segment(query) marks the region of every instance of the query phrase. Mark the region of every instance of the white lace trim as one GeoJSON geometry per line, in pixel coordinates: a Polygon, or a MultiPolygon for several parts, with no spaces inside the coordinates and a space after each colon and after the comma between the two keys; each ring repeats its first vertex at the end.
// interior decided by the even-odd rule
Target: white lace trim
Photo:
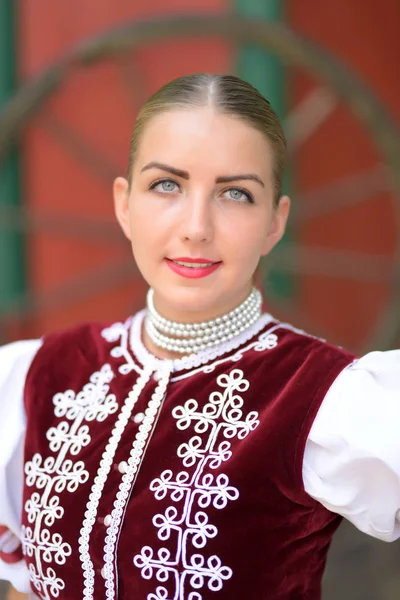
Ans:
{"type": "MultiPolygon", "coordinates": [[[[172,371],[175,372],[185,370],[190,370],[200,367],[205,364],[216,359],[221,356],[238,348],[260,332],[269,322],[273,321],[272,315],[265,313],[256,322],[245,331],[228,342],[222,343],[214,348],[194,354],[170,361],[172,364],[172,371]]],[[[140,362],[144,365],[150,360],[154,361],[157,369],[162,367],[165,360],[157,358],[147,350],[141,339],[142,325],[146,312],[145,308],[134,316],[131,326],[130,342],[131,350],[137,357],[140,362]]]]}
{"type": "MultiPolygon", "coordinates": [[[[115,567],[115,558],[116,546],[126,505],[133,488],[147,446],[151,438],[150,434],[154,429],[154,425],[165,397],[172,366],[171,361],[163,361],[159,382],[149,402],[145,413],[145,417],[139,428],[134,440],[128,461],[128,471],[123,475],[114,503],[114,508],[111,514],[111,523],[107,530],[107,534],[105,540],[103,573],[105,578],[106,596],[109,600],[117,598],[115,567]]],[[[139,379],[138,384],[130,394],[131,402],[135,402],[149,380],[154,369],[154,361],[149,361],[139,379]]]]}

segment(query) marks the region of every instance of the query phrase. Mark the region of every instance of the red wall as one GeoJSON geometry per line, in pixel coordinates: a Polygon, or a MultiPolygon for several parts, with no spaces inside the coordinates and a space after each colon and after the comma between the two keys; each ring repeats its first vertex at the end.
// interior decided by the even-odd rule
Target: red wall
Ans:
{"type": "MultiPolygon", "coordinates": [[[[111,186],[95,176],[45,128],[43,118],[47,113],[56,115],[115,164],[118,171],[124,174],[130,134],[140,98],[132,99],[124,90],[121,77],[112,60],[72,74],[44,107],[42,114],[33,121],[25,137],[24,183],[29,204],[44,210],[113,222],[111,186]]],[[[354,0],[350,2],[343,0],[286,0],[288,20],[294,29],[327,48],[361,75],[396,116],[400,116],[400,102],[398,25],[400,21],[400,6],[396,0],[354,0]]],[[[126,0],[73,0],[58,3],[45,0],[26,2],[20,0],[20,65],[23,76],[36,75],[80,41],[130,20],[162,13],[197,11],[220,11],[228,8],[228,0],[151,0],[139,3],[126,0]]],[[[380,159],[369,134],[341,104],[338,109],[296,155],[294,177],[298,191],[313,190],[377,164],[380,159]]],[[[353,283],[326,278],[302,277],[297,284],[298,307],[334,333],[333,337],[351,344],[363,337],[386,304],[389,286],[353,283]]],[[[94,268],[110,266],[129,257],[128,245],[106,239],[96,242],[53,235],[49,232],[29,238],[30,285],[40,293],[56,286],[67,286],[77,276],[85,277],[94,268]]],[[[390,254],[394,248],[395,234],[389,196],[382,193],[361,207],[335,213],[303,226],[293,234],[303,243],[363,252],[390,254]]],[[[193,71],[227,71],[231,61],[231,49],[219,41],[187,41],[158,44],[139,51],[135,56],[139,70],[150,92],[171,78],[193,71]]],[[[60,294],[66,300],[50,310],[39,312],[31,325],[31,333],[35,335],[89,318],[108,319],[124,316],[142,304],[144,287],[132,281],[110,286],[109,291],[81,297],[72,290],[70,299],[66,291],[60,294]]],[[[315,84],[305,73],[291,72],[290,83],[294,102],[300,100],[315,84]]]]}

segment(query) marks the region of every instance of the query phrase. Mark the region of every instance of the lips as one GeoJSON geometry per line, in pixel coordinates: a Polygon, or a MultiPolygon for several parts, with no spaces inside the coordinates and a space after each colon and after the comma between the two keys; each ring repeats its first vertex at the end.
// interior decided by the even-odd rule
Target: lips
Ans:
{"type": "Polygon", "coordinates": [[[166,258],[166,263],[171,270],[178,275],[187,278],[192,279],[205,277],[211,274],[219,268],[223,261],[212,261],[209,259],[201,257],[191,258],[193,257],[178,257],[172,259],[166,258]]]}
{"type": "Polygon", "coordinates": [[[210,267],[221,262],[222,261],[214,261],[204,258],[200,257],[196,258],[184,257],[175,258],[167,259],[178,265],[190,268],[205,268],[210,267]]]}

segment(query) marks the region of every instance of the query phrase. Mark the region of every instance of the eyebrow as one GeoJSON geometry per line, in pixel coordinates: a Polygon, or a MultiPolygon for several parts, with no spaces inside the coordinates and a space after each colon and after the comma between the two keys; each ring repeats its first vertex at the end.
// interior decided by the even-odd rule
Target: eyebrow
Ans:
{"type": "MultiPolygon", "coordinates": [[[[150,169],[155,168],[168,172],[185,180],[189,180],[190,176],[188,171],[181,170],[166,164],[153,161],[145,165],[140,171],[143,172],[150,169]]],[[[215,183],[228,183],[241,180],[251,180],[259,183],[263,188],[265,185],[261,178],[255,174],[237,174],[239,175],[225,176],[220,176],[216,178],[215,183]]]]}
{"type": "Polygon", "coordinates": [[[240,175],[226,176],[221,176],[216,178],[216,183],[227,183],[239,180],[250,180],[254,181],[258,183],[263,187],[265,187],[265,185],[261,178],[254,174],[238,174],[240,175]]]}

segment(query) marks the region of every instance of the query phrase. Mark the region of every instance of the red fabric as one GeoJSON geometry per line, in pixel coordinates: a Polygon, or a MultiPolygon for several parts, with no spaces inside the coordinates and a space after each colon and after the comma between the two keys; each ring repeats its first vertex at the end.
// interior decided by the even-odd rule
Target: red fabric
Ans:
{"type": "MultiPolygon", "coordinates": [[[[199,576],[202,568],[189,570],[181,586],[179,600],[231,600],[247,598],[275,600],[319,600],[322,575],[331,538],[340,521],[339,517],[327,511],[305,493],[302,480],[302,462],[307,436],[323,398],[336,376],[354,357],[315,338],[278,326],[276,347],[259,351],[254,348],[244,351],[240,359],[217,363],[210,373],[199,372],[179,381],[170,381],[164,405],[155,426],[138,475],[125,510],[116,554],[118,597],[174,598],[178,573],[182,573],[184,560],[207,564],[213,555],[232,570],[232,576],[224,580],[220,590],[211,590],[212,578],[199,576]],[[171,471],[171,480],[184,471],[194,478],[196,465],[183,467],[177,449],[195,437],[205,438],[212,433],[197,430],[195,421],[191,427],[178,429],[172,410],[191,399],[197,400],[200,411],[219,390],[218,376],[240,377],[240,372],[250,386],[241,393],[243,418],[253,411],[258,411],[259,425],[245,437],[235,436],[229,439],[231,456],[214,469],[207,463],[202,472],[198,492],[192,494],[191,506],[185,505],[192,483],[180,495],[155,498],[154,483],[166,469],[171,471]],[[239,492],[238,498],[229,500],[223,508],[214,506],[214,501],[201,505],[201,485],[206,486],[205,476],[213,478],[213,485],[218,487],[218,474],[221,487],[226,478],[239,492]],[[150,547],[156,559],[159,551],[171,553],[170,565],[157,573],[157,568],[141,570],[134,562],[144,547],[150,547]],[[155,515],[164,515],[169,507],[186,517],[162,539],[154,521],[155,515]],[[218,529],[201,546],[201,540],[190,533],[194,514],[202,514],[208,524],[218,529]],[[171,566],[178,546],[185,548],[178,565],[171,566]],[[164,586],[169,592],[165,597],[159,589],[164,586]]],[[[98,325],[86,325],[66,333],[49,337],[38,352],[29,372],[25,393],[28,427],[24,460],[31,461],[35,454],[51,458],[57,453],[49,449],[48,430],[65,419],[54,416],[53,396],[66,390],[80,391],[93,373],[108,363],[115,375],[109,386],[121,407],[137,378],[137,372],[121,373],[117,369],[125,362],[120,352],[115,352],[116,342],[106,342],[98,325]]],[[[75,600],[83,594],[82,568],[78,551],[78,541],[88,499],[101,457],[118,415],[114,413],[101,422],[93,420],[89,423],[91,440],[72,461],[83,461],[90,476],[72,493],[66,490],[57,493],[65,513],[49,527],[51,535],[59,533],[73,549],[64,564],[57,564],[54,551],[48,564],[65,583],[59,599],[75,600]]],[[[104,487],[90,541],[91,556],[95,566],[94,599],[105,598],[104,580],[101,575],[106,531],[103,518],[111,512],[122,475],[116,466],[127,459],[139,425],[130,419],[116,451],[113,467],[104,487]]],[[[133,412],[144,412],[157,383],[152,378],[146,386],[133,412]]],[[[41,516],[38,512],[32,525],[25,510],[22,524],[40,529],[41,516]]],[[[36,571],[37,548],[26,559],[36,571]]],[[[26,484],[25,501],[32,496],[32,485],[26,484]]],[[[209,568],[219,568],[217,559],[212,559],[209,568]]],[[[40,588],[34,591],[45,598],[40,588]]],[[[216,420],[216,426],[222,422],[222,416],[216,420]]]]}

